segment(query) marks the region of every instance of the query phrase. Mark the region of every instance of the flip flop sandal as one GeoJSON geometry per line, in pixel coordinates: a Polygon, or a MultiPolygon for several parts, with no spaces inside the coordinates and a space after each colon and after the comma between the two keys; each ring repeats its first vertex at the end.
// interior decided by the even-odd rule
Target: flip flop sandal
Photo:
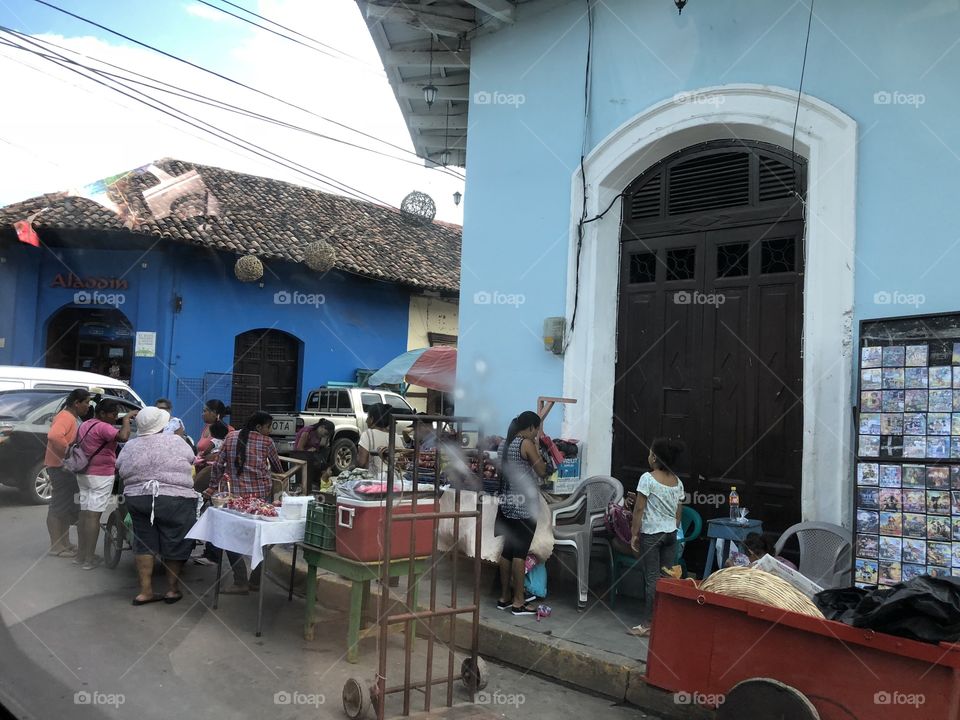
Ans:
{"type": "Polygon", "coordinates": [[[180,601],[183,597],[183,593],[178,593],[173,596],[163,596],[163,602],[167,604],[174,604],[180,601]]]}
{"type": "Polygon", "coordinates": [[[507,610],[512,608],[512,601],[508,601],[504,602],[498,601],[497,604],[497,610],[507,610]]]}
{"type": "Polygon", "coordinates": [[[139,606],[147,604],[154,603],[158,602],[164,599],[162,595],[156,594],[151,598],[146,600],[140,600],[135,597],[132,602],[132,606],[139,606]]]}
{"type": "Polygon", "coordinates": [[[56,551],[49,551],[48,555],[56,557],[69,558],[75,557],[77,554],[77,548],[69,548],[64,550],[56,551]]]}
{"type": "Polygon", "coordinates": [[[639,637],[645,637],[649,636],[650,628],[640,625],[638,625],[625,632],[629,635],[639,637]]]}

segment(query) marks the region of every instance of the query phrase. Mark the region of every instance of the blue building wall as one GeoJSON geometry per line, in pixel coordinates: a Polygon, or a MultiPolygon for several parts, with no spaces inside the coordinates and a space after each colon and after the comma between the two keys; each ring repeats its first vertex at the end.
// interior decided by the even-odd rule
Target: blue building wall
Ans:
{"type": "MultiPolygon", "coordinates": [[[[808,8],[791,0],[690,2],[681,16],[669,1],[610,0],[596,5],[589,121],[584,123],[584,72],[587,43],[586,2],[519,5],[516,25],[472,40],[468,197],[465,209],[460,318],[461,325],[459,379],[463,395],[457,411],[486,415],[500,428],[518,411],[532,406],[537,394],[557,394],[562,387],[563,361],[544,351],[540,337],[544,317],[566,314],[566,279],[571,209],[571,182],[581,156],[624,122],[678,93],[716,85],[750,83],[798,89],[808,8]],[[484,292],[523,293],[523,305],[486,304],[484,292]]],[[[960,64],[960,12],[943,4],[861,0],[816,5],[803,91],[838,108],[859,122],[855,289],[856,319],[960,310],[956,279],[960,258],[954,197],[960,187],[960,95],[954,90],[960,64]],[[923,296],[920,305],[875,303],[878,292],[923,296]]]]}
{"type": "MultiPolygon", "coordinates": [[[[137,332],[156,332],[156,357],[133,359],[131,385],[148,403],[163,395],[182,405],[184,396],[193,402],[174,411],[183,415],[190,431],[198,432],[201,401],[178,385],[181,378],[195,385],[207,373],[229,373],[233,367],[235,337],[248,330],[275,329],[291,334],[301,341],[299,405],[309,389],[330,382],[354,382],[357,368],[377,368],[407,349],[410,291],[394,284],[372,281],[334,271],[321,276],[293,263],[269,262],[262,283],[240,283],[233,274],[234,255],[167,243],[148,250],[34,248],[6,242],[0,249],[0,335],[6,341],[0,351],[0,364],[43,366],[49,320],[64,307],[77,307],[74,288],[51,287],[56,275],[72,273],[80,277],[124,278],[126,290],[104,289],[137,332]],[[175,312],[175,298],[181,297],[180,312],[175,312]],[[313,303],[302,302],[310,294],[313,303]]],[[[207,394],[230,403],[228,385],[207,394]]]]}

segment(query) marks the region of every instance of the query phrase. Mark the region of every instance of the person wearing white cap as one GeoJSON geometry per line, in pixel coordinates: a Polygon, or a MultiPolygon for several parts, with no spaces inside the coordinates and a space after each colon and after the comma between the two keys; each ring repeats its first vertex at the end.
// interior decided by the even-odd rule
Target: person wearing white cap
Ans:
{"type": "Polygon", "coordinates": [[[185,536],[196,520],[196,497],[192,476],[193,451],[177,435],[162,432],[171,419],[168,412],[152,406],[141,409],[137,417],[137,435],[124,446],[117,459],[117,469],[124,486],[124,499],[131,518],[134,536],[134,553],[141,591],[131,602],[137,606],[162,600],[170,605],[182,599],[179,580],[183,564],[189,557],[194,543],[185,536]],[[163,595],[153,593],[152,580],[155,557],[160,557],[166,570],[167,590],[163,595]]]}

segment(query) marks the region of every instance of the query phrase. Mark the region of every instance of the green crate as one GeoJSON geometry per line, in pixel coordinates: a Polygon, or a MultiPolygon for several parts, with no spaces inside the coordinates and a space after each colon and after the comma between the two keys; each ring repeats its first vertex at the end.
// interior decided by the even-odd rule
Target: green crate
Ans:
{"type": "Polygon", "coordinates": [[[336,543],[335,536],[336,506],[332,504],[320,503],[310,503],[308,506],[304,539],[304,543],[326,550],[335,550],[336,543]]]}

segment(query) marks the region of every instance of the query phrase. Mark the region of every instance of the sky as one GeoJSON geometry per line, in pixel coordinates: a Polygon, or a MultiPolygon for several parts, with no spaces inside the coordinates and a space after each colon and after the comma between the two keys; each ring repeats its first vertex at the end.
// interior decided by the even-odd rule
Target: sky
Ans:
{"type": "MultiPolygon", "coordinates": [[[[318,173],[394,207],[412,190],[425,191],[436,202],[438,219],[461,224],[463,205],[455,206],[452,193],[464,190],[463,180],[423,166],[423,161],[415,157],[408,133],[365,22],[354,0],[230,0],[335,49],[323,52],[301,46],[192,0],[49,0],[53,4],[302,108],[296,109],[190,67],[31,0],[0,0],[0,25],[85,55],[283,122],[412,161],[404,162],[151,89],[139,88],[159,100],[304,167],[308,175],[242,149],[30,53],[0,44],[0,79],[7,109],[0,115],[0,206],[46,193],[73,188],[169,157],[285,180],[329,192],[337,192],[318,173]],[[332,120],[403,148],[405,152],[331,123],[332,120]]],[[[63,50],[53,50],[72,59],[113,73],[118,71],[63,50]]],[[[266,25],[219,0],[207,1],[266,25]]]]}

